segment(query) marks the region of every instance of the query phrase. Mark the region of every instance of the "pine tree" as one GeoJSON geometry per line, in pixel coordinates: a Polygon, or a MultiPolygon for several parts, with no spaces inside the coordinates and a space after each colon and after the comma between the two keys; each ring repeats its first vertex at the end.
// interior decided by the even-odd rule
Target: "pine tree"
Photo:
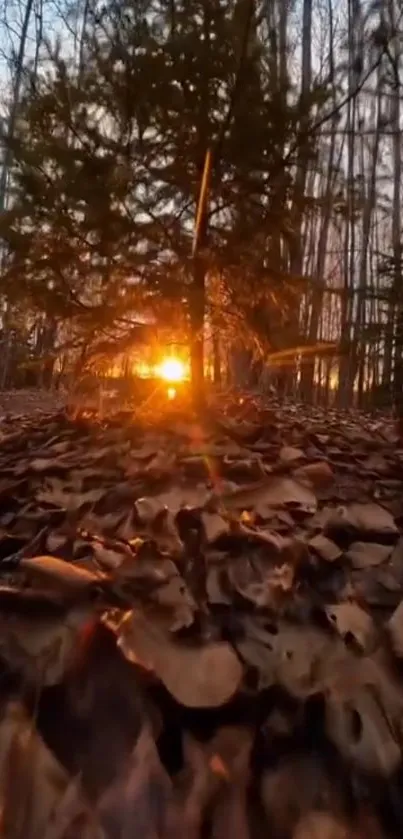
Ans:
{"type": "Polygon", "coordinates": [[[197,347],[195,377],[200,391],[203,378],[203,325],[208,309],[208,277],[220,276],[225,292],[220,299],[226,302],[217,320],[227,321],[227,305],[251,329],[256,329],[276,346],[282,337],[272,335],[279,310],[295,304],[295,283],[288,270],[291,237],[289,209],[293,186],[293,169],[299,146],[298,128],[301,118],[297,97],[278,86],[260,34],[255,7],[249,0],[162,0],[135,4],[113,0],[90,17],[82,67],[65,64],[58,49],[53,52],[50,71],[24,93],[12,142],[14,197],[11,209],[2,217],[0,233],[11,253],[2,284],[10,298],[24,296],[33,307],[79,328],[87,343],[127,321],[142,311],[169,314],[185,311],[190,343],[197,347]],[[203,169],[208,149],[212,157],[209,198],[197,260],[192,259],[192,234],[203,169]]]}

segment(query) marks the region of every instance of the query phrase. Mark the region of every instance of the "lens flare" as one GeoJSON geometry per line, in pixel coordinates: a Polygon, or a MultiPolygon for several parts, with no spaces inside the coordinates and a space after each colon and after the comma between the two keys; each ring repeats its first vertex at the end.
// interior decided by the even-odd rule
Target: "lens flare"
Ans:
{"type": "Polygon", "coordinates": [[[178,382],[183,381],[186,377],[186,369],[184,363],[178,358],[171,357],[163,360],[158,368],[158,375],[167,382],[178,382]]]}

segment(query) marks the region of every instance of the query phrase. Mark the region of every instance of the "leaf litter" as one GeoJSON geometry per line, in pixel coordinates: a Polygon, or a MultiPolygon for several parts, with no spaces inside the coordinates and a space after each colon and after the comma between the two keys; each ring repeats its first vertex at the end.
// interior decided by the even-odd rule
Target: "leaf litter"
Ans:
{"type": "Polygon", "coordinates": [[[403,457],[391,424],[376,418],[273,404],[269,413],[251,401],[247,420],[241,420],[235,399],[227,402],[225,418],[212,415],[202,423],[173,414],[161,423],[148,423],[127,411],[107,421],[94,415],[69,417],[63,411],[7,417],[1,420],[0,553],[0,664],[2,675],[0,738],[1,839],[112,839],[139,835],[153,839],[224,837],[230,830],[236,839],[329,837],[400,836],[403,828],[402,791],[403,686],[400,673],[403,656],[403,457]]]}

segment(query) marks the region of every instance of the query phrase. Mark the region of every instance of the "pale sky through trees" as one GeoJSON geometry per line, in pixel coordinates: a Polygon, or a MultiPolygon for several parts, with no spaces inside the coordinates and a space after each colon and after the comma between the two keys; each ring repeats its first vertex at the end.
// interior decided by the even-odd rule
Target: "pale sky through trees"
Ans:
{"type": "MultiPolygon", "coordinates": [[[[379,341],[378,354],[382,358],[383,329],[390,315],[390,306],[385,300],[385,293],[374,303],[374,294],[390,285],[379,267],[381,256],[398,253],[397,233],[400,223],[397,213],[397,148],[401,147],[401,137],[395,137],[402,123],[401,88],[397,92],[393,84],[393,73],[401,74],[402,3],[398,0],[387,0],[377,4],[357,0],[313,0],[311,41],[312,85],[326,82],[326,96],[317,99],[312,107],[317,140],[316,159],[307,164],[303,186],[308,203],[297,222],[302,244],[301,273],[323,283],[320,315],[312,328],[312,295],[305,294],[301,306],[301,327],[317,340],[339,340],[343,334],[356,335],[353,323],[359,315],[365,326],[364,354],[372,355],[372,341],[379,341]],[[387,39],[389,52],[383,52],[375,37],[382,16],[394,19],[399,37],[387,39]],[[350,309],[348,315],[343,307],[346,295],[350,309]],[[350,322],[343,328],[343,318],[350,322]]],[[[47,61],[47,43],[60,39],[62,56],[77,57],[82,30],[82,2],[67,12],[62,0],[33,0],[22,64],[28,69],[36,59],[39,74],[47,61]]],[[[27,4],[2,0],[0,11],[0,77],[2,81],[0,109],[6,119],[11,100],[16,76],[16,63],[26,19],[27,4]]],[[[298,0],[288,5],[288,16],[284,14],[285,0],[266,0],[265,21],[286,22],[288,49],[286,56],[287,70],[293,86],[292,97],[298,99],[302,77],[303,14],[309,0],[298,0]]],[[[271,40],[267,24],[265,49],[271,40]]],[[[189,212],[187,224],[194,218],[189,212]]]]}

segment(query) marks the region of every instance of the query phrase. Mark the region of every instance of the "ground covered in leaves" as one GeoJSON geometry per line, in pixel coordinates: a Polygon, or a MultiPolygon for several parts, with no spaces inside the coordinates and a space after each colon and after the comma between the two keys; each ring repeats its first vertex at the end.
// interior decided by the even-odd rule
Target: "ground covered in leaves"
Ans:
{"type": "Polygon", "coordinates": [[[307,411],[295,406],[248,410],[239,406],[203,422],[173,413],[159,422],[127,413],[109,420],[29,410],[29,417],[4,415],[0,425],[0,662],[1,666],[0,781],[2,839],[171,839],[220,839],[231,833],[235,839],[356,839],[403,835],[403,672],[403,450],[388,419],[307,411]]]}

